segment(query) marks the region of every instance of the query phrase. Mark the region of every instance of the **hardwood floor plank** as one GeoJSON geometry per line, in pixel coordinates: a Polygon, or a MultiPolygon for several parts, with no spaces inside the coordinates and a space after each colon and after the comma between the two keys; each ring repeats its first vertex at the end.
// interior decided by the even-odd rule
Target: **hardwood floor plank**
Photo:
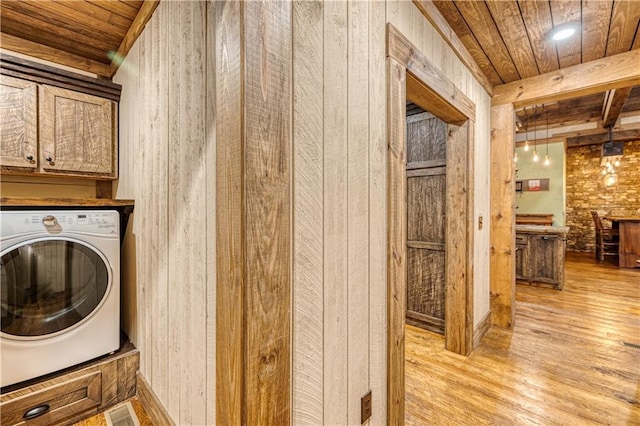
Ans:
{"type": "Polygon", "coordinates": [[[554,424],[640,424],[640,396],[638,392],[640,371],[640,270],[626,270],[597,263],[590,253],[568,253],[564,289],[560,291],[523,285],[516,287],[516,326],[511,329],[492,327],[478,348],[467,358],[445,351],[443,336],[406,325],[406,424],[554,424]]]}

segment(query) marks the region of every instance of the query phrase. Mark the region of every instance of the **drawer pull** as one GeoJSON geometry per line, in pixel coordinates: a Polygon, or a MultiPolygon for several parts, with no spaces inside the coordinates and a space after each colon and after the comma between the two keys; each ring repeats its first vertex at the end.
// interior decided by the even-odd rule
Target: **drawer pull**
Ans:
{"type": "Polygon", "coordinates": [[[49,411],[50,407],[48,404],[42,404],[42,405],[32,408],[25,412],[23,416],[23,419],[28,420],[33,419],[42,415],[49,411]]]}

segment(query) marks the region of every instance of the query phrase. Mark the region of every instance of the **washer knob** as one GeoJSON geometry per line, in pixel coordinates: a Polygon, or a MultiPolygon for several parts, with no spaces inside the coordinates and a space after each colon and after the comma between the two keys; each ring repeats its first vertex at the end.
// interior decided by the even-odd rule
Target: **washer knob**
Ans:
{"type": "Polygon", "coordinates": [[[53,216],[51,215],[47,215],[49,216],[45,216],[42,220],[42,222],[45,226],[49,227],[57,225],[58,223],[57,219],[53,216]]]}

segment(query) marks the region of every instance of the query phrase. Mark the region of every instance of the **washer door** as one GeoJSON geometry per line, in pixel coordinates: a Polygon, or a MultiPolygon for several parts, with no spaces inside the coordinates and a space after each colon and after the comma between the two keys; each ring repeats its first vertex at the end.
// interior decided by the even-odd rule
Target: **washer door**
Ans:
{"type": "Polygon", "coordinates": [[[111,284],[111,270],[104,256],[97,250],[77,240],[62,238],[48,238],[28,241],[3,251],[1,257],[1,329],[3,337],[31,340],[46,337],[66,331],[79,325],[88,318],[99,308],[108,292],[111,284]]]}

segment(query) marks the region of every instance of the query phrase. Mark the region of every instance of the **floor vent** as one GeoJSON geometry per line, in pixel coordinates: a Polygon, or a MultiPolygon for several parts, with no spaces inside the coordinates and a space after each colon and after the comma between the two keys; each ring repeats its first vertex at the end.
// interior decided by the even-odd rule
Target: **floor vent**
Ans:
{"type": "Polygon", "coordinates": [[[105,412],[105,418],[108,426],[140,426],[140,424],[133,408],[130,402],[128,402],[113,408],[105,412]]]}
{"type": "Polygon", "coordinates": [[[638,344],[627,342],[623,342],[622,341],[623,345],[634,348],[639,349],[640,349],[640,344],[638,344]]]}

